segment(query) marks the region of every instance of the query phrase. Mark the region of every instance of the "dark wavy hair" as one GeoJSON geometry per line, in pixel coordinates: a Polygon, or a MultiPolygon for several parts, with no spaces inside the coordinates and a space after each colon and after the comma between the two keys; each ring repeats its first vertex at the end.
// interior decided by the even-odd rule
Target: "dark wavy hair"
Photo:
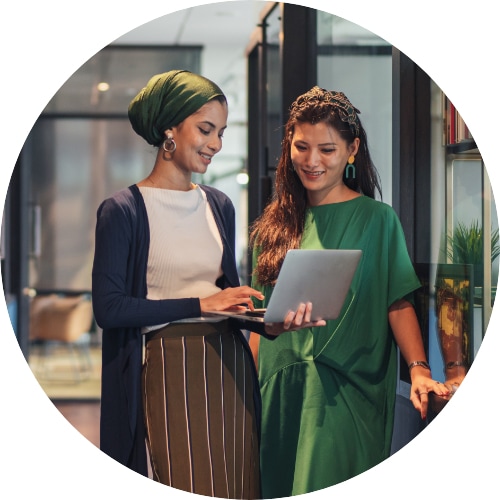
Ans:
{"type": "Polygon", "coordinates": [[[307,193],[293,167],[291,159],[291,145],[296,123],[315,123],[324,122],[336,130],[349,146],[357,136],[360,142],[356,159],[356,177],[347,179],[345,171],[343,181],[351,189],[374,199],[377,191],[382,198],[379,176],[371,158],[368,147],[366,133],[359,119],[358,111],[341,92],[332,92],[315,86],[311,90],[300,96],[292,103],[281,146],[281,153],[276,172],[274,193],[271,200],[250,228],[250,247],[259,247],[259,257],[253,272],[258,282],[264,285],[271,285],[275,283],[284,258],[288,249],[299,248],[304,227],[307,204],[307,193]]]}

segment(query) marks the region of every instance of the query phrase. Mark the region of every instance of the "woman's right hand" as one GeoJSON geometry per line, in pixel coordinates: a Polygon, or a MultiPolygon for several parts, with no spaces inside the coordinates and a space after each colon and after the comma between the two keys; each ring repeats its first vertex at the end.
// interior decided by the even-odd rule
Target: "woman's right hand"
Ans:
{"type": "Polygon", "coordinates": [[[243,311],[249,308],[253,310],[254,306],[251,297],[255,297],[259,300],[263,300],[264,296],[262,293],[248,286],[240,286],[238,287],[227,288],[211,296],[200,299],[200,304],[201,312],[204,313],[212,311],[221,311],[228,310],[237,312],[239,311],[243,311]]]}

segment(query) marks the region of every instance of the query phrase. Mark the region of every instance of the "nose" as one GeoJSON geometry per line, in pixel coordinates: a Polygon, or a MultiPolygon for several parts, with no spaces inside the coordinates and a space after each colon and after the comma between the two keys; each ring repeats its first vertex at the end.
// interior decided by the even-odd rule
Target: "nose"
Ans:
{"type": "Polygon", "coordinates": [[[320,157],[319,153],[315,149],[311,149],[309,152],[307,159],[307,165],[310,167],[316,167],[319,165],[320,161],[320,157]]]}
{"type": "Polygon", "coordinates": [[[218,135],[213,135],[215,136],[211,136],[209,143],[207,145],[208,148],[215,153],[219,152],[222,148],[222,138],[218,135]]]}

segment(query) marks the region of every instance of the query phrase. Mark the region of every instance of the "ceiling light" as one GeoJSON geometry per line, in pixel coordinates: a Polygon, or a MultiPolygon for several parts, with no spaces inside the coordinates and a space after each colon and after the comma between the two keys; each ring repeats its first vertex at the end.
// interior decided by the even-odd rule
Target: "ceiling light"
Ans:
{"type": "Polygon", "coordinates": [[[248,173],[244,172],[246,171],[242,171],[237,174],[236,179],[237,183],[241,185],[246,185],[248,184],[249,178],[248,173]]]}
{"type": "Polygon", "coordinates": [[[97,89],[102,92],[105,92],[109,90],[110,86],[107,82],[101,82],[97,84],[97,89]]]}

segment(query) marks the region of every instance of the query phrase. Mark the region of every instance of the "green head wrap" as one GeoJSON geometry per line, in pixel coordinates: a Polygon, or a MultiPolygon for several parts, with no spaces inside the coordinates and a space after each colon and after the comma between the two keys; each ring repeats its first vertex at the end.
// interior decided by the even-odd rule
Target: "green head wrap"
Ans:
{"type": "Polygon", "coordinates": [[[185,70],[173,70],[168,72],[153,76],[146,85],[129,104],[128,115],[134,131],[153,146],[160,146],[165,138],[164,131],[177,125],[215,97],[224,95],[221,89],[211,81],[201,76],[185,70]]]}

